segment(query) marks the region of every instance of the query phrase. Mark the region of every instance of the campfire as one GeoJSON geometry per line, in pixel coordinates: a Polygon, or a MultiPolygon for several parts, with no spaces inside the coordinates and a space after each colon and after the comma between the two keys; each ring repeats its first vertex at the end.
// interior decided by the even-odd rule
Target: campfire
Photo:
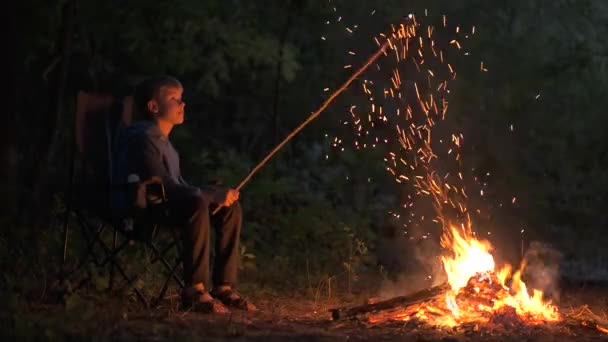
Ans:
{"type": "Polygon", "coordinates": [[[526,285],[521,279],[521,269],[513,273],[510,264],[497,269],[494,259],[491,253],[491,244],[487,241],[481,241],[472,236],[470,228],[459,228],[452,226],[442,238],[442,245],[447,248],[451,248],[451,256],[442,257],[443,264],[448,278],[450,289],[446,294],[445,303],[455,321],[468,321],[474,319],[501,320],[510,319],[532,324],[550,321],[558,321],[560,318],[556,307],[543,300],[544,296],[542,291],[533,290],[531,296],[526,285]]]}
{"type": "Polygon", "coordinates": [[[469,227],[461,227],[451,226],[442,238],[442,245],[449,250],[449,255],[443,256],[442,261],[448,279],[446,284],[431,289],[425,298],[414,298],[413,303],[404,302],[397,307],[372,313],[368,316],[368,320],[373,323],[391,320],[424,320],[436,325],[454,326],[469,323],[494,323],[509,327],[525,324],[538,324],[561,320],[557,307],[544,300],[543,292],[534,289],[531,294],[521,278],[521,269],[513,272],[511,266],[506,265],[498,270],[491,252],[491,244],[487,241],[479,240],[473,236],[469,227]]]}
{"type": "Polygon", "coordinates": [[[500,327],[504,329],[519,328],[530,328],[568,321],[579,326],[596,329],[607,334],[608,330],[593,320],[582,319],[582,313],[564,315],[560,314],[557,307],[547,300],[541,290],[529,290],[522,278],[522,272],[525,268],[525,260],[519,270],[514,271],[509,264],[498,268],[491,253],[492,247],[489,242],[475,237],[469,225],[456,226],[450,225],[442,237],[441,244],[449,252],[441,258],[447,277],[446,283],[408,295],[378,302],[371,301],[361,306],[335,309],[331,310],[334,320],[363,317],[370,324],[401,322],[415,326],[423,325],[456,329],[460,328],[478,330],[482,327],[500,327]]]}

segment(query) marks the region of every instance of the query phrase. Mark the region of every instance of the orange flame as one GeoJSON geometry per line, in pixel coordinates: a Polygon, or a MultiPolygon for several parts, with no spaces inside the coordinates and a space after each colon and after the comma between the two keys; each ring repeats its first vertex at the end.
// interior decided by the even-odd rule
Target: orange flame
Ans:
{"type": "Polygon", "coordinates": [[[494,261],[492,255],[488,252],[492,249],[489,242],[466,237],[466,232],[461,235],[457,228],[452,227],[451,234],[442,236],[442,244],[448,244],[451,237],[451,248],[454,255],[450,257],[443,256],[442,259],[445,270],[448,276],[448,281],[453,291],[456,291],[466,286],[470,278],[474,277],[477,273],[485,273],[493,271],[495,267],[494,261]]]}
{"type": "Polygon", "coordinates": [[[521,279],[521,271],[516,271],[511,277],[511,266],[507,265],[496,272],[494,258],[490,252],[492,248],[488,241],[476,239],[471,232],[470,226],[458,228],[452,225],[442,237],[442,245],[451,250],[452,255],[441,257],[452,290],[446,294],[446,304],[456,318],[462,316],[462,311],[457,302],[456,296],[461,289],[467,286],[470,279],[475,277],[482,278],[494,274],[507,294],[494,299],[492,308],[480,304],[472,308],[467,308],[467,311],[494,311],[505,306],[513,307],[520,317],[537,321],[556,321],[560,319],[557,308],[550,303],[543,300],[543,292],[535,289],[531,297],[525,284],[521,279]],[[506,286],[507,280],[511,280],[510,288],[506,286]]]}

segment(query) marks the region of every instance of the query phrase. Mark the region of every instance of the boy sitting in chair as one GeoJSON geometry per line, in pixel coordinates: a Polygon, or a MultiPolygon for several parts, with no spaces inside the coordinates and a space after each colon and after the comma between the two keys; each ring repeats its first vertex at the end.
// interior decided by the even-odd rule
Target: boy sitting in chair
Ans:
{"type": "Polygon", "coordinates": [[[142,180],[157,176],[163,181],[167,200],[165,204],[149,207],[146,212],[147,219],[160,223],[176,226],[179,230],[183,246],[184,279],[186,286],[182,294],[182,302],[183,308],[202,312],[225,313],[232,307],[247,310],[256,310],[255,306],[238,294],[233,287],[236,283],[239,258],[239,244],[242,221],[238,190],[215,187],[200,188],[187,184],[181,176],[179,156],[169,139],[172,127],[183,123],[185,103],[182,99],[183,87],[177,79],[169,76],[160,76],[147,79],[138,85],[135,92],[134,103],[136,110],[145,118],[126,129],[129,174],[137,174],[142,180]],[[215,257],[213,272],[213,290],[209,291],[208,285],[210,265],[210,231],[212,225],[216,230],[215,257]],[[211,215],[212,210],[218,206],[222,208],[216,215],[211,215]]]}

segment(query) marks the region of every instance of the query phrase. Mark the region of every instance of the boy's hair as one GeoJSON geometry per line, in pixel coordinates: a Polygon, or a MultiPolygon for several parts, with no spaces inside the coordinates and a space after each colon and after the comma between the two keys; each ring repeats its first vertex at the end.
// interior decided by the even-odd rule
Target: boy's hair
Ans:
{"type": "Polygon", "coordinates": [[[156,97],[159,93],[162,87],[175,87],[182,88],[182,84],[174,77],[166,75],[161,75],[157,76],[153,76],[145,79],[138,84],[135,89],[134,100],[135,110],[145,119],[153,119],[153,114],[148,109],[148,102],[156,97]]]}

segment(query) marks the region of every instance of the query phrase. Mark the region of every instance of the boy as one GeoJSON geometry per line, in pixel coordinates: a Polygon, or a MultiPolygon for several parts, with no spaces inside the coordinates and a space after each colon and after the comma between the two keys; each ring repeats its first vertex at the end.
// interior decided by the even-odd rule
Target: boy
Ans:
{"type": "Polygon", "coordinates": [[[202,312],[221,313],[229,312],[227,307],[233,307],[245,310],[256,310],[255,306],[238,294],[233,288],[236,282],[239,253],[239,242],[242,221],[238,190],[222,188],[201,188],[192,186],[185,182],[181,175],[179,156],[168,138],[173,127],[183,123],[185,103],[182,99],[183,87],[177,79],[169,76],[157,76],[145,80],[136,87],[134,102],[136,109],[144,118],[127,129],[128,174],[137,174],[143,180],[154,176],[162,178],[168,200],[162,208],[158,206],[149,208],[149,219],[179,227],[183,245],[184,278],[186,286],[182,294],[182,304],[184,308],[202,312]],[[211,293],[206,286],[209,276],[210,230],[211,223],[216,229],[215,259],[212,278],[214,287],[211,293]],[[215,215],[211,215],[211,211],[218,206],[223,208],[215,215]]]}

